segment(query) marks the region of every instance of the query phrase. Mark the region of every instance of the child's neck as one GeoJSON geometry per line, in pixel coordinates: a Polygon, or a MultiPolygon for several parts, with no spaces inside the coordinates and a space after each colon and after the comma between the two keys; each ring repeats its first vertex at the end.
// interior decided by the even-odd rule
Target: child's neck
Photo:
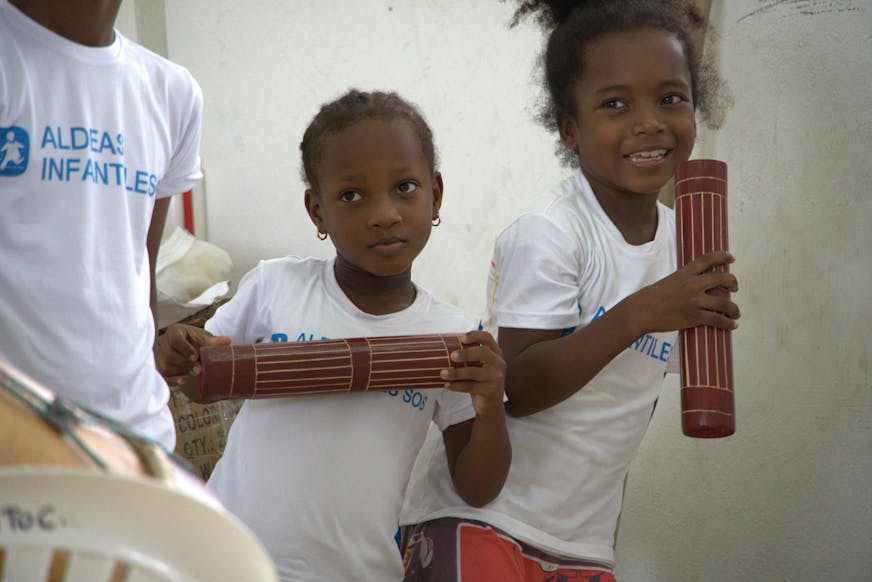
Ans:
{"type": "Polygon", "coordinates": [[[114,25],[119,9],[121,0],[89,0],[85,2],[66,0],[54,0],[39,2],[30,2],[22,0],[11,0],[12,4],[30,18],[44,27],[76,43],[92,47],[109,46],[114,40],[114,25]]]}
{"type": "Polygon", "coordinates": [[[378,276],[368,273],[349,264],[338,257],[334,266],[334,274],[341,289],[356,307],[366,313],[373,315],[385,315],[401,311],[411,306],[415,299],[417,292],[411,280],[411,274],[410,270],[400,274],[391,276],[378,276]]]}
{"type": "Polygon", "coordinates": [[[642,245],[655,239],[658,225],[657,193],[649,194],[618,192],[591,184],[592,189],[597,200],[603,210],[619,231],[626,242],[631,245],[642,245]]]}

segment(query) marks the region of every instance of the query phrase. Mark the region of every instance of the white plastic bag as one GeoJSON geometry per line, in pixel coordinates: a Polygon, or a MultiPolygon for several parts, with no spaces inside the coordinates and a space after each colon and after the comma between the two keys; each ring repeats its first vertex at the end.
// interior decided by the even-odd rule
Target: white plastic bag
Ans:
{"type": "Polygon", "coordinates": [[[212,304],[215,299],[226,295],[229,291],[229,284],[227,278],[232,267],[232,260],[226,251],[214,244],[198,239],[180,227],[175,226],[173,231],[164,239],[159,248],[156,266],[156,283],[158,295],[158,327],[163,328],[182,319],[212,304]]]}

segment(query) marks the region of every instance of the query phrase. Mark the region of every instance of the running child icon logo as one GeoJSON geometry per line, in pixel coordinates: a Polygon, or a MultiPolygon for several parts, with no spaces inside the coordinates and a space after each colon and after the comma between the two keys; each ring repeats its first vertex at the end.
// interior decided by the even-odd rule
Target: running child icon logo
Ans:
{"type": "Polygon", "coordinates": [[[14,127],[0,127],[0,177],[7,176],[16,176],[24,173],[28,165],[30,145],[28,133],[21,128],[12,126],[14,127]]]}

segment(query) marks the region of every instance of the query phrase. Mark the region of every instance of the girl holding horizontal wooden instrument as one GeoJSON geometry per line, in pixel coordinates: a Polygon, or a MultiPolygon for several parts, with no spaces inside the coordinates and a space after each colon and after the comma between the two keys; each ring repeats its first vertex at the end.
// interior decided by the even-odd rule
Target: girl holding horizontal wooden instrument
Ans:
{"type": "Polygon", "coordinates": [[[411,265],[428,240],[433,222],[438,223],[443,190],[431,132],[418,110],[393,93],[352,91],[323,107],[306,131],[301,144],[304,172],[310,186],[305,195],[306,207],[321,239],[329,236],[337,251],[334,259],[287,257],[262,262],[241,280],[237,294],[201,330],[173,326],[161,339],[158,359],[165,376],[196,383],[198,347],[229,341],[238,344],[295,340],[454,333],[463,332],[463,346],[451,354],[452,363],[478,362],[481,366],[449,367],[441,372],[444,388],[416,391],[400,382],[391,390],[337,395],[325,394],[246,401],[229,432],[227,447],[207,484],[228,508],[242,519],[260,538],[272,556],[282,580],[401,580],[404,570],[395,538],[402,498],[415,459],[432,421],[442,430],[448,468],[459,496],[472,505],[485,505],[497,495],[508,471],[510,454],[503,403],[504,362],[495,340],[487,332],[473,331],[477,322],[452,306],[437,300],[411,280],[411,265]]]}

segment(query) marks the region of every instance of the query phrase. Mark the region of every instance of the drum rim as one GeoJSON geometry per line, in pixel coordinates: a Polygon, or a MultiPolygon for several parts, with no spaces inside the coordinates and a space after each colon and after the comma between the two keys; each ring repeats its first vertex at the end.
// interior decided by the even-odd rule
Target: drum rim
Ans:
{"type": "Polygon", "coordinates": [[[11,533],[8,528],[0,528],[0,548],[47,547],[93,552],[97,548],[105,550],[105,555],[127,560],[158,572],[173,569],[173,563],[184,563],[179,574],[190,573],[193,581],[206,574],[238,572],[243,568],[247,579],[277,580],[272,562],[262,545],[247,526],[226,510],[153,478],[103,473],[84,468],[63,468],[28,465],[0,466],[0,505],[37,503],[52,498],[60,511],[69,511],[77,527],[55,532],[11,533]],[[88,523],[111,523],[116,531],[105,540],[100,540],[100,533],[87,531],[88,523]],[[128,521],[137,517],[143,520],[145,529],[154,528],[153,537],[143,543],[142,532],[132,532],[128,521]],[[166,516],[179,517],[170,526],[166,516]],[[136,546],[118,549],[126,541],[136,546]],[[120,511],[118,505],[125,503],[127,507],[120,511]],[[190,556],[182,556],[181,552],[189,552],[190,556]],[[92,515],[91,521],[82,515],[92,515]],[[199,559],[190,559],[199,554],[199,559]]]}

